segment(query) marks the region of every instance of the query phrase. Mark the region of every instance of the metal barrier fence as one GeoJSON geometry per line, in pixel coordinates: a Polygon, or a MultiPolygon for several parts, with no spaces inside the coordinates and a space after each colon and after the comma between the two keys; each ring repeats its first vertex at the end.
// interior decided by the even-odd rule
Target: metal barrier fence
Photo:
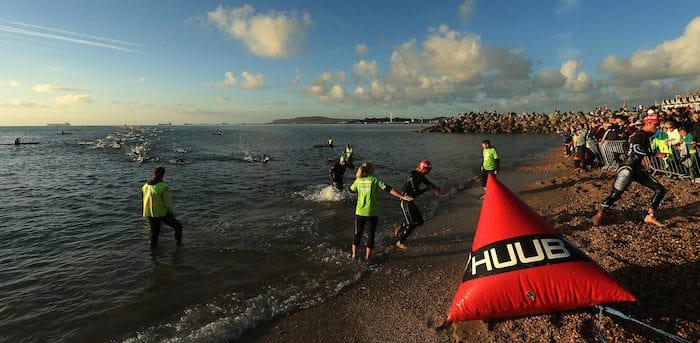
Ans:
{"type": "MultiPolygon", "coordinates": [[[[696,178],[700,176],[700,157],[697,152],[691,154],[684,149],[673,147],[669,149],[672,152],[664,157],[649,156],[645,157],[646,163],[652,174],[662,174],[666,176],[676,176],[680,178],[696,178]]],[[[598,143],[591,141],[587,142],[589,148],[597,157],[601,163],[603,169],[617,169],[621,164],[627,149],[627,141],[623,140],[614,140],[598,143]]]]}

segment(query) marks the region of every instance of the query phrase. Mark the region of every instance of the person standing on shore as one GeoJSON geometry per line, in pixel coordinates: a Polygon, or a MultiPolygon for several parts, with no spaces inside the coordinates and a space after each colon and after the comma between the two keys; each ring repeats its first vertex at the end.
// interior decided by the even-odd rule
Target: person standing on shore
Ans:
{"type": "Polygon", "coordinates": [[[600,208],[597,212],[591,219],[594,226],[599,225],[604,215],[605,211],[611,207],[622,195],[627,189],[630,183],[634,181],[654,191],[654,195],[651,201],[647,214],[644,218],[644,222],[652,224],[661,227],[666,226],[655,218],[655,214],[661,201],[666,193],[666,189],[646,171],[642,164],[644,156],[651,156],[664,157],[665,153],[654,153],[651,149],[651,145],[649,137],[655,132],[660,123],[658,117],[654,114],[650,114],[643,120],[644,126],[630,137],[629,144],[629,149],[626,157],[621,166],[617,171],[617,177],[613,185],[613,188],[609,196],[600,204],[600,208]]]}
{"type": "Polygon", "coordinates": [[[500,168],[500,162],[498,154],[494,146],[493,147],[488,139],[484,139],[481,143],[483,150],[483,162],[481,166],[481,182],[482,186],[486,191],[486,187],[487,179],[489,174],[497,175],[500,168]]]}
{"type": "Polygon", "coordinates": [[[352,248],[352,258],[355,259],[365,229],[365,225],[368,224],[368,234],[365,258],[369,261],[374,245],[374,241],[376,229],[378,221],[378,190],[381,189],[402,200],[408,201],[412,201],[413,197],[403,195],[374,175],[375,169],[373,162],[369,161],[363,163],[356,173],[356,179],[350,187],[350,191],[358,193],[355,215],[355,221],[354,236],[352,248]]]}
{"type": "Polygon", "coordinates": [[[575,133],[573,137],[574,145],[575,149],[574,158],[574,164],[576,171],[581,172],[585,167],[584,157],[586,149],[586,138],[588,134],[588,131],[585,123],[581,123],[578,127],[575,128],[575,133]]]}
{"type": "MultiPolygon", "coordinates": [[[[434,191],[435,195],[440,195],[441,191],[439,187],[429,181],[426,177],[430,172],[432,168],[431,162],[427,160],[422,160],[416,169],[410,172],[405,181],[404,186],[403,195],[409,196],[414,198],[423,193],[431,189],[434,191]],[[420,188],[421,184],[425,184],[427,188],[420,188]]],[[[415,228],[422,225],[424,221],[421,213],[414,201],[408,201],[402,200],[400,204],[405,220],[403,224],[394,224],[394,228],[395,236],[398,240],[395,245],[401,249],[407,249],[405,242],[415,228]]]]}
{"type": "Polygon", "coordinates": [[[182,225],[175,217],[173,203],[168,184],[162,180],[165,174],[165,168],[161,166],[156,166],[152,172],[152,179],[142,186],[143,198],[143,215],[147,220],[150,230],[150,247],[154,249],[157,245],[161,224],[164,223],[174,229],[176,242],[178,246],[182,246],[182,225]]]}

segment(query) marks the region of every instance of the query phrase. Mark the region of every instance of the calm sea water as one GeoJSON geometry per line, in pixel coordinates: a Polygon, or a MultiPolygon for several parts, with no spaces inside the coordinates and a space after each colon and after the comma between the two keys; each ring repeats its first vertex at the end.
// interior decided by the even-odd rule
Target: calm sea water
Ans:
{"type": "MultiPolygon", "coordinates": [[[[0,145],[0,193],[4,201],[0,202],[0,342],[83,341],[153,342],[158,341],[230,341],[261,322],[324,301],[358,280],[369,269],[366,264],[350,261],[349,254],[353,227],[355,198],[347,192],[339,194],[328,190],[328,158],[337,158],[345,144],[353,145],[357,160],[374,160],[379,177],[400,190],[404,177],[424,158],[431,159],[434,167],[429,179],[447,190],[477,176],[481,158],[480,135],[420,134],[413,125],[260,126],[56,127],[0,127],[0,143],[10,143],[18,136],[25,142],[38,141],[38,145],[0,145]],[[141,187],[156,164],[165,166],[178,217],[184,225],[184,247],[176,249],[172,230],[164,226],[158,251],[148,248],[145,222],[141,216],[141,187]],[[316,144],[324,144],[331,135],[339,148],[312,148],[316,144]],[[265,154],[272,158],[266,163],[254,161],[265,154]],[[143,148],[142,161],[132,151],[143,148]]],[[[505,171],[560,143],[557,136],[488,136],[500,153],[505,171]]],[[[391,244],[389,226],[402,218],[397,199],[382,194],[377,246],[391,244]]],[[[424,195],[417,200],[427,218],[439,215],[439,207],[450,198],[424,195]]],[[[348,186],[354,177],[354,170],[347,170],[345,179],[348,186]]]]}

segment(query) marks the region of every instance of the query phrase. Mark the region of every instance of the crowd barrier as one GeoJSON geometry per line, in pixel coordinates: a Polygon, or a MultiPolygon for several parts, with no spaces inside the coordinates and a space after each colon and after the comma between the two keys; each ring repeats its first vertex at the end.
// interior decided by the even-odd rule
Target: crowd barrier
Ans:
{"type": "MultiPolygon", "coordinates": [[[[696,178],[700,176],[700,157],[697,152],[693,154],[689,154],[683,149],[672,147],[665,157],[661,157],[651,156],[645,157],[645,162],[652,174],[660,174],[666,176],[673,176],[681,178],[696,178]]],[[[623,140],[615,140],[600,142],[596,142],[592,140],[587,140],[587,146],[597,158],[602,169],[617,169],[621,164],[627,151],[627,141],[623,140]]]]}

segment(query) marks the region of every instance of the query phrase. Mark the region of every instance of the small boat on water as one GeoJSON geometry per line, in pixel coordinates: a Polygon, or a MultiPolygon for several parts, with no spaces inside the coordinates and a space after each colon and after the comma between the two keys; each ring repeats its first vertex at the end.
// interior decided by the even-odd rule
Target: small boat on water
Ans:
{"type": "Polygon", "coordinates": [[[40,142],[17,142],[13,143],[3,143],[3,145],[33,145],[40,144],[40,142]]]}

